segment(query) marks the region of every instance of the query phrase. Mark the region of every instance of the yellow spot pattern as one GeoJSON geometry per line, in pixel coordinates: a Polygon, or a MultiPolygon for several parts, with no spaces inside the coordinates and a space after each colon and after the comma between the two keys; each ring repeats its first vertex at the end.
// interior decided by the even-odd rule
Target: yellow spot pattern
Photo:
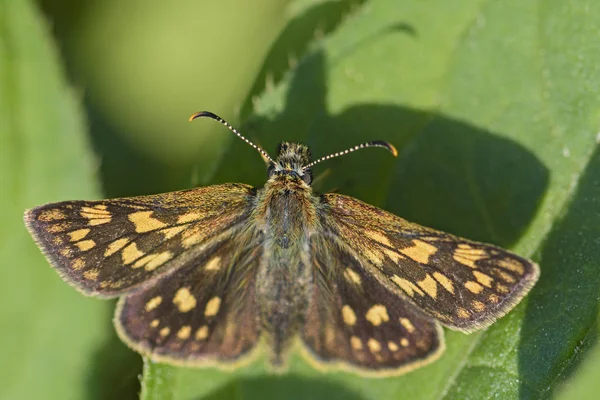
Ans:
{"type": "Polygon", "coordinates": [[[483,292],[483,286],[482,286],[476,282],[472,281],[467,281],[464,285],[469,291],[475,294],[479,294],[482,290],[483,292]]]}
{"type": "Polygon", "coordinates": [[[95,247],[96,245],[96,243],[92,240],[86,240],[78,242],[75,245],[82,251],[86,251],[91,249],[95,247]]]}
{"type": "Polygon", "coordinates": [[[365,316],[368,321],[375,326],[378,326],[385,322],[389,321],[389,317],[385,306],[378,304],[370,308],[367,312],[365,316]]]}
{"type": "Polygon", "coordinates": [[[401,249],[399,251],[413,260],[418,263],[427,264],[429,261],[430,256],[434,255],[437,251],[436,247],[420,240],[415,239],[412,241],[414,246],[401,249]]]}
{"type": "Polygon", "coordinates": [[[355,350],[360,350],[364,347],[363,346],[361,339],[355,336],[351,336],[350,341],[351,347],[355,350]]]}
{"type": "Polygon", "coordinates": [[[410,297],[414,297],[415,292],[423,297],[424,293],[420,288],[410,281],[407,280],[396,275],[393,275],[391,279],[395,283],[410,297]]]}
{"type": "Polygon", "coordinates": [[[154,211],[138,211],[140,212],[135,212],[128,215],[128,219],[134,224],[136,232],[141,233],[149,232],[163,228],[167,225],[159,220],[151,217],[154,211]]]}
{"type": "Polygon", "coordinates": [[[181,340],[185,340],[189,338],[191,334],[191,327],[189,326],[183,326],[177,333],[177,338],[181,340]]]}
{"type": "Polygon", "coordinates": [[[177,221],[178,224],[184,224],[196,221],[202,218],[203,215],[199,213],[193,212],[185,214],[184,214],[179,217],[177,221]]]}
{"type": "Polygon", "coordinates": [[[204,325],[196,331],[195,335],[195,339],[198,340],[203,340],[207,338],[208,336],[209,331],[207,326],[205,325],[204,325]]]}
{"type": "Polygon", "coordinates": [[[162,297],[160,296],[156,296],[149,300],[145,305],[145,310],[148,312],[153,310],[159,306],[162,302],[162,297]]]}
{"type": "Polygon", "coordinates": [[[140,251],[137,247],[137,244],[134,242],[127,246],[123,249],[121,254],[123,262],[123,263],[128,264],[132,263],[133,262],[144,255],[144,253],[140,251]]]}
{"type": "Polygon", "coordinates": [[[372,338],[371,338],[367,341],[367,345],[371,351],[372,352],[379,352],[381,349],[381,345],[376,339],[372,338]]]}
{"type": "Polygon", "coordinates": [[[87,228],[83,229],[80,229],[69,233],[69,238],[71,242],[75,242],[80,240],[84,238],[91,230],[87,228]]]}
{"type": "Polygon", "coordinates": [[[105,209],[101,209],[97,207],[82,207],[80,214],[84,218],[88,219],[88,225],[93,226],[104,224],[110,222],[112,218],[110,212],[106,211],[105,209]]]}
{"type": "Polygon", "coordinates": [[[160,336],[165,337],[170,333],[170,328],[168,327],[163,327],[159,332],[160,336]]]}
{"type": "Polygon", "coordinates": [[[151,254],[143,257],[134,263],[133,268],[139,268],[145,265],[145,270],[151,271],[162,265],[173,257],[173,253],[166,251],[161,253],[155,254],[151,254]]]}
{"type": "Polygon", "coordinates": [[[54,210],[48,210],[44,211],[39,215],[37,219],[40,221],[47,222],[55,221],[64,219],[66,218],[65,214],[61,211],[57,209],[52,209],[54,210]]]}
{"type": "Polygon", "coordinates": [[[367,230],[363,232],[366,236],[375,241],[390,247],[393,247],[391,242],[389,240],[385,235],[381,233],[376,231],[367,230]]]}
{"type": "Polygon", "coordinates": [[[481,272],[477,271],[473,271],[473,274],[477,281],[484,286],[491,288],[491,283],[493,282],[493,278],[481,272]]]}
{"type": "Polygon", "coordinates": [[[389,341],[387,345],[388,345],[388,349],[393,352],[397,351],[398,350],[398,346],[394,343],[395,342],[389,341]]]}
{"type": "Polygon", "coordinates": [[[524,272],[524,268],[522,263],[516,260],[508,259],[509,258],[501,260],[496,263],[501,267],[513,272],[515,272],[521,276],[524,272]]]}
{"type": "Polygon", "coordinates": [[[217,256],[215,256],[206,264],[205,269],[205,270],[210,271],[217,271],[220,269],[221,265],[221,257],[217,256]]]}
{"type": "Polygon", "coordinates": [[[219,310],[221,302],[221,299],[217,296],[215,296],[208,301],[205,308],[204,315],[207,317],[213,316],[217,314],[219,310]]]}
{"type": "Polygon", "coordinates": [[[94,270],[90,270],[83,273],[83,277],[86,279],[91,280],[96,280],[99,274],[99,271],[96,269],[92,269],[94,270]]]}
{"type": "Polygon", "coordinates": [[[437,284],[435,280],[433,279],[431,275],[427,274],[426,273],[426,277],[423,280],[418,282],[418,285],[422,288],[424,292],[434,299],[438,298],[437,297],[437,284]]]}
{"type": "Polygon", "coordinates": [[[170,239],[178,234],[187,228],[186,226],[177,226],[175,227],[163,229],[159,232],[163,234],[165,239],[170,239]]]}
{"type": "Polygon", "coordinates": [[[351,307],[348,305],[344,305],[342,308],[342,314],[343,320],[345,324],[351,326],[355,325],[357,319],[355,314],[351,307]]]}
{"type": "Polygon", "coordinates": [[[410,333],[412,333],[415,331],[415,327],[414,326],[408,318],[399,318],[399,321],[402,326],[410,333]]]}
{"type": "Polygon", "coordinates": [[[121,249],[128,243],[129,243],[129,239],[125,238],[120,238],[110,243],[107,248],[104,254],[105,257],[108,257],[115,253],[121,249]]]}
{"type": "Polygon", "coordinates": [[[180,312],[187,312],[193,309],[196,305],[196,299],[191,293],[188,288],[184,287],[179,289],[176,293],[173,299],[173,303],[177,306],[180,312]]]}
{"type": "Polygon", "coordinates": [[[354,271],[350,268],[346,268],[344,272],[344,275],[345,279],[358,285],[362,284],[361,283],[361,279],[359,275],[354,271]]]}

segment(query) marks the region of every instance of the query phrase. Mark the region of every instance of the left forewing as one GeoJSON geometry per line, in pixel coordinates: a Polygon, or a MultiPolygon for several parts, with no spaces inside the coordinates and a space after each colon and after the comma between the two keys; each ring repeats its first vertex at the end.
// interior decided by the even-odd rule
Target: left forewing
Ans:
{"type": "Polygon", "coordinates": [[[138,289],[157,277],[183,265],[209,244],[213,244],[230,236],[246,221],[251,209],[254,196],[252,187],[238,184],[224,184],[163,194],[96,201],[68,201],[43,205],[26,211],[24,219],[31,234],[50,262],[67,282],[85,294],[112,297],[138,289]]]}

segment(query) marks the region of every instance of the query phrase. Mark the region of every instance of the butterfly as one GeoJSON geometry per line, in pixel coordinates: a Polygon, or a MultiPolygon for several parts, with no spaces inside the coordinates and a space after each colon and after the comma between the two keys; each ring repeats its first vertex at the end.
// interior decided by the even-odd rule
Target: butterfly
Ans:
{"type": "Polygon", "coordinates": [[[162,194],[95,201],[68,201],[43,205],[26,211],[24,219],[29,231],[49,261],[65,281],[86,295],[108,298],[120,297],[113,322],[121,339],[133,349],[155,361],[188,366],[238,366],[266,351],[270,365],[282,370],[290,350],[296,348],[315,366],[340,368],[368,375],[398,375],[435,361],[445,349],[442,326],[467,333],[485,328],[510,311],[528,292],[539,278],[539,267],[531,261],[497,247],[461,238],[412,223],[388,212],[342,194],[318,194],[312,191],[312,167],[320,162],[364,148],[381,147],[397,155],[396,149],[387,142],[373,141],[311,161],[310,149],[299,143],[281,142],[276,160],[225,121],[211,112],[197,112],[189,120],[206,117],[220,122],[260,153],[268,164],[268,179],[261,189],[235,182],[162,194]]]}

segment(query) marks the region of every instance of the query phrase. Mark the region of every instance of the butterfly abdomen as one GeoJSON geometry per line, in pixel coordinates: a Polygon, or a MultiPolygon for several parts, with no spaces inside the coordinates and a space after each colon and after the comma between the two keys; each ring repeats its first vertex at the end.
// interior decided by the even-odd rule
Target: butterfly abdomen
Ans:
{"type": "Polygon", "coordinates": [[[313,224],[315,211],[311,204],[311,192],[302,189],[300,182],[281,182],[287,178],[281,177],[265,187],[259,195],[264,197],[265,208],[262,215],[256,218],[263,221],[264,237],[264,251],[257,278],[257,302],[260,306],[259,315],[262,327],[268,338],[272,347],[272,362],[276,365],[282,364],[284,352],[291,340],[297,333],[301,327],[312,285],[310,270],[307,266],[303,254],[307,246],[310,231],[314,229],[313,224]]]}

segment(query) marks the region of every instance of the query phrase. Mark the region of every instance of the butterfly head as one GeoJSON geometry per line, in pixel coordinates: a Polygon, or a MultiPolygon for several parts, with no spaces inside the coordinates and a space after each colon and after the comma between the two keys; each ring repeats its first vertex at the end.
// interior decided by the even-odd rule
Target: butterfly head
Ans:
{"type": "Polygon", "coordinates": [[[312,180],[312,173],[310,168],[306,168],[310,161],[311,154],[309,148],[306,146],[301,144],[290,142],[283,142],[279,145],[278,152],[278,156],[275,162],[270,163],[269,170],[269,177],[278,176],[293,180],[297,179],[302,180],[307,184],[310,184],[312,180]]]}

